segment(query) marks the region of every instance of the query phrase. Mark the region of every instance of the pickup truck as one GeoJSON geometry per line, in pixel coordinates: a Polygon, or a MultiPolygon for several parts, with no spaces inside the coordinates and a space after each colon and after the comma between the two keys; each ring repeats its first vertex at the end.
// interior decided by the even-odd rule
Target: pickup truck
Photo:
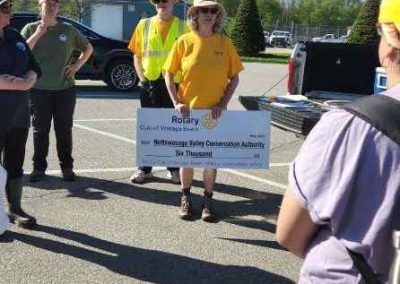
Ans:
{"type": "Polygon", "coordinates": [[[274,30],[269,37],[269,45],[273,47],[277,47],[279,46],[284,48],[288,47],[291,43],[292,41],[290,32],[286,31],[280,31],[274,30]]]}
{"type": "Polygon", "coordinates": [[[288,74],[287,95],[279,97],[240,97],[240,101],[247,109],[271,111],[273,125],[301,136],[306,136],[318,121],[323,113],[343,104],[374,93],[374,85],[376,68],[380,65],[376,45],[346,44],[313,42],[297,43],[291,55],[288,67],[288,74]]]}
{"type": "Polygon", "coordinates": [[[333,34],[325,34],[324,36],[320,37],[316,37],[312,38],[312,41],[315,42],[327,42],[338,43],[342,43],[346,42],[347,38],[347,36],[345,35],[339,37],[335,37],[335,35],[333,34]]]}

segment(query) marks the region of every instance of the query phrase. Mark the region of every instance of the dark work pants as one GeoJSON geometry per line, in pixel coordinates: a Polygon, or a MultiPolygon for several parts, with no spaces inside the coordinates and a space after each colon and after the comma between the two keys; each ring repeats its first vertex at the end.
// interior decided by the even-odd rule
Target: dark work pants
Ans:
{"type": "MultiPolygon", "coordinates": [[[[173,102],[170,98],[164,79],[160,79],[155,81],[150,81],[151,92],[142,88],[140,96],[141,108],[174,108],[173,102]]],[[[146,173],[151,173],[152,167],[138,167],[146,173]]],[[[167,168],[168,171],[175,171],[179,170],[179,168],[167,168]]]]}
{"type": "Polygon", "coordinates": [[[52,119],[53,119],[56,141],[57,152],[61,169],[73,169],[72,146],[73,148],[72,137],[73,117],[76,101],[76,94],[75,87],[61,91],[53,92],[49,91],[37,90],[32,90],[32,118],[34,145],[33,165],[36,170],[44,171],[48,168],[46,159],[48,154],[49,146],[49,135],[52,119]]]}
{"type": "Polygon", "coordinates": [[[28,136],[29,128],[19,128],[15,127],[0,135],[0,158],[1,163],[4,167],[7,172],[7,180],[22,178],[23,174],[23,166],[25,155],[25,148],[28,136]]]}

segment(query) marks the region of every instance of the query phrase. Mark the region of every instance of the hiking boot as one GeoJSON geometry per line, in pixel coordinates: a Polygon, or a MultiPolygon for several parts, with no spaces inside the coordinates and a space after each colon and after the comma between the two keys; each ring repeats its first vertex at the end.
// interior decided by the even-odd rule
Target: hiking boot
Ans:
{"type": "Polygon", "coordinates": [[[40,170],[34,169],[31,173],[29,177],[29,181],[32,182],[39,182],[45,179],[46,175],[44,170],[40,170]]]}
{"type": "Polygon", "coordinates": [[[212,211],[212,198],[208,197],[205,196],[204,199],[202,207],[202,210],[201,219],[206,222],[211,222],[215,221],[215,217],[212,211]]]}
{"type": "Polygon", "coordinates": [[[180,184],[180,178],[179,171],[177,170],[173,171],[168,171],[167,176],[171,181],[174,184],[180,184]]]}
{"type": "Polygon", "coordinates": [[[73,170],[71,169],[63,169],[62,172],[63,179],[68,182],[71,182],[76,181],[76,176],[73,170]]]}
{"type": "Polygon", "coordinates": [[[152,172],[146,173],[142,170],[136,170],[138,171],[134,172],[130,178],[130,181],[133,183],[141,184],[145,182],[148,179],[152,177],[152,172]]]}
{"type": "Polygon", "coordinates": [[[192,206],[192,202],[190,196],[182,196],[181,199],[181,207],[179,213],[179,217],[184,220],[189,220],[192,216],[193,211],[192,206]]]}

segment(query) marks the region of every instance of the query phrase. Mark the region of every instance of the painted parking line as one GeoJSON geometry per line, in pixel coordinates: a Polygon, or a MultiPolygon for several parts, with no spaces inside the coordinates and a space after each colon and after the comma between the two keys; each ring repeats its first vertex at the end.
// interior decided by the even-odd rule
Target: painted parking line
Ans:
{"type": "Polygon", "coordinates": [[[74,127],[91,132],[105,136],[129,143],[134,144],[136,144],[136,141],[131,139],[126,138],[121,136],[106,132],[89,127],[74,123],[74,127]]]}
{"type": "Polygon", "coordinates": [[[136,121],[136,119],[130,118],[127,118],[123,119],[78,119],[73,121],[76,122],[101,122],[118,121],[127,121],[131,122],[132,121],[136,121]]]}
{"type": "MultiPolygon", "coordinates": [[[[221,169],[222,171],[238,176],[255,181],[256,181],[272,186],[282,189],[286,189],[287,185],[282,184],[269,180],[257,177],[257,176],[252,175],[240,172],[240,171],[228,169],[221,169]]],[[[90,127],[84,126],[80,124],[75,123],[74,126],[80,129],[84,130],[112,138],[125,142],[133,144],[137,144],[135,140],[130,139],[117,135],[103,131],[90,127]]],[[[285,166],[289,166],[289,163],[277,163],[276,165],[279,167],[285,166]]],[[[274,163],[270,163],[270,167],[274,167],[274,163]]],[[[106,170],[108,169],[103,169],[106,170]]]]}

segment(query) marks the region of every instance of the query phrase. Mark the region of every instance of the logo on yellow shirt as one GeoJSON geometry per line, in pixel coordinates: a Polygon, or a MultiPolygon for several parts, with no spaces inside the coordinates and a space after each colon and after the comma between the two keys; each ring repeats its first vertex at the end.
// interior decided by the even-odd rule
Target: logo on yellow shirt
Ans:
{"type": "Polygon", "coordinates": [[[208,129],[212,129],[216,127],[217,125],[217,120],[212,118],[211,113],[211,112],[208,113],[202,116],[201,121],[202,124],[204,128],[208,129]]]}

